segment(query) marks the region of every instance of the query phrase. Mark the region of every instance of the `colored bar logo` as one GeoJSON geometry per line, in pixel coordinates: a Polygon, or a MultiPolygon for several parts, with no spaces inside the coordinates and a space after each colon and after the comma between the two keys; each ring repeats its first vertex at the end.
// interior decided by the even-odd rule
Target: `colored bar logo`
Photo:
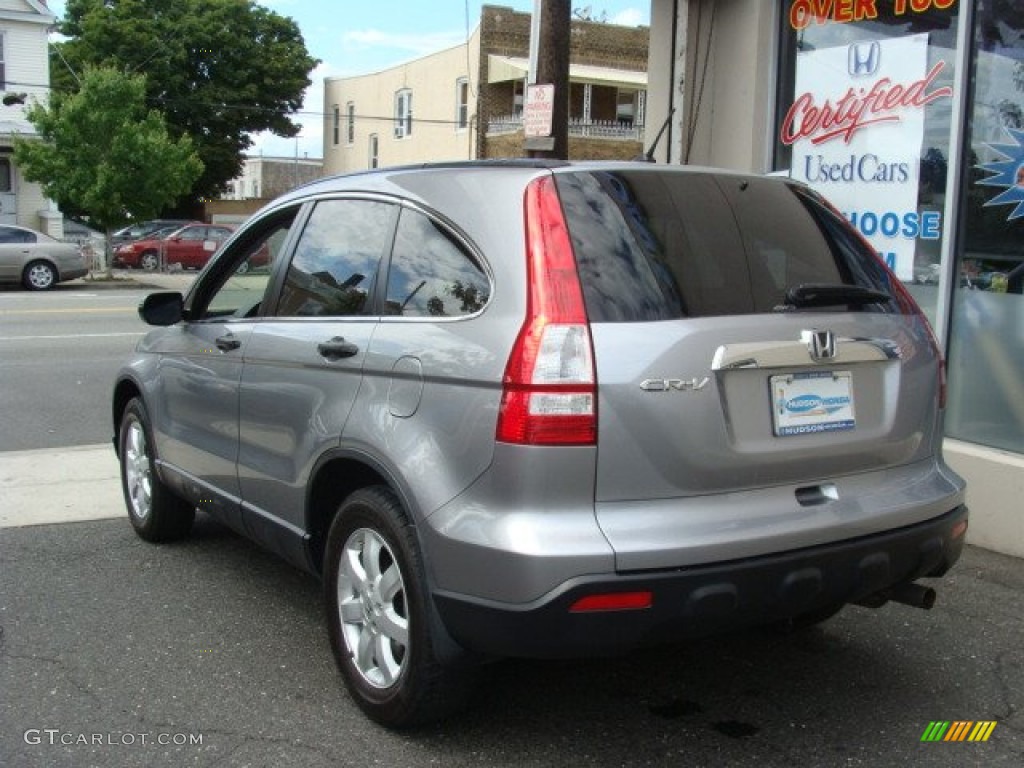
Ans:
{"type": "Polygon", "coordinates": [[[921,737],[921,742],[937,742],[941,741],[952,742],[983,742],[988,741],[997,724],[997,721],[931,721],[921,737]]]}

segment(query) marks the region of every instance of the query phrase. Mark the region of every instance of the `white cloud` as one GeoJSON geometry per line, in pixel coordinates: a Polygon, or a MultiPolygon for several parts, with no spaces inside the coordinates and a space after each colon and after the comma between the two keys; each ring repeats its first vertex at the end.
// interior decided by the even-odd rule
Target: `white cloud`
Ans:
{"type": "Polygon", "coordinates": [[[395,61],[386,61],[390,52],[396,51],[417,56],[432,53],[456,46],[465,42],[465,32],[441,32],[425,34],[398,34],[385,32],[375,29],[363,29],[346,32],[342,37],[343,47],[351,52],[373,52],[377,54],[371,59],[374,63],[359,71],[370,72],[392,65],[395,61]]]}
{"type": "Polygon", "coordinates": [[[647,14],[639,9],[626,9],[614,15],[609,19],[610,23],[617,25],[633,27],[639,26],[647,24],[647,14]]]}

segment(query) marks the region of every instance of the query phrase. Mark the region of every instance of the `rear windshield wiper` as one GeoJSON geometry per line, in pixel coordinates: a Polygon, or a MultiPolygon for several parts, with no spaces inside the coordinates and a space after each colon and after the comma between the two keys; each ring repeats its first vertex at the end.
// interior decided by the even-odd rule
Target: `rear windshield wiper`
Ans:
{"type": "Polygon", "coordinates": [[[775,307],[775,311],[789,311],[795,309],[841,306],[860,306],[891,301],[892,297],[888,293],[858,285],[840,284],[802,284],[786,289],[785,304],[775,307]]]}

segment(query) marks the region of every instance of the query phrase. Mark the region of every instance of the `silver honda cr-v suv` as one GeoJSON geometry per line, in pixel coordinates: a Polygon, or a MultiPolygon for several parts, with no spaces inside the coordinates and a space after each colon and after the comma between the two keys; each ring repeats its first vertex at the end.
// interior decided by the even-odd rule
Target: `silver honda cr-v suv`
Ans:
{"type": "Polygon", "coordinates": [[[463,702],[479,661],[502,656],[550,657],[600,654],[753,624],[812,624],[850,603],[878,606],[890,599],[928,607],[935,593],[914,580],[942,575],[959,557],[967,524],[963,482],[941,460],[944,364],[924,316],[906,291],[837,212],[815,193],[788,180],[648,164],[559,164],[521,161],[400,168],[322,180],[280,197],[239,229],[183,295],[153,293],[139,310],[154,329],[117,376],[112,419],[130,520],[141,537],[155,542],[186,535],[198,509],[323,579],[331,647],[350,692],[371,718],[395,727],[440,717],[463,702]]]}

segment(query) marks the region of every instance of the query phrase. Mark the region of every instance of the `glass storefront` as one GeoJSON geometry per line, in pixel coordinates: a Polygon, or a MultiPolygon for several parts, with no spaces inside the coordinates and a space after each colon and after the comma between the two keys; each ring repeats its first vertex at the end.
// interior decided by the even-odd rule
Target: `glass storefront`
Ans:
{"type": "Polygon", "coordinates": [[[961,193],[961,247],[957,247],[956,284],[951,316],[949,348],[949,405],[946,423],[947,435],[1024,454],[1024,220],[1024,3],[1019,0],[977,0],[971,66],[971,107],[967,133],[966,184],[961,193]]]}
{"type": "Polygon", "coordinates": [[[950,163],[959,148],[953,146],[956,67],[967,57],[957,47],[960,3],[955,0],[886,0],[824,4],[803,0],[786,0],[782,4],[774,169],[814,186],[836,204],[886,260],[937,326],[948,328],[949,384],[947,434],[967,441],[1024,453],[1024,244],[1024,0],[977,0],[974,7],[967,136],[969,153],[962,160],[966,184],[947,190],[950,163]],[[955,221],[945,221],[947,194],[957,197],[955,221]],[[951,302],[939,296],[941,277],[953,293],[951,302]],[[956,254],[956,265],[942,264],[942,253],[956,254]]]}

